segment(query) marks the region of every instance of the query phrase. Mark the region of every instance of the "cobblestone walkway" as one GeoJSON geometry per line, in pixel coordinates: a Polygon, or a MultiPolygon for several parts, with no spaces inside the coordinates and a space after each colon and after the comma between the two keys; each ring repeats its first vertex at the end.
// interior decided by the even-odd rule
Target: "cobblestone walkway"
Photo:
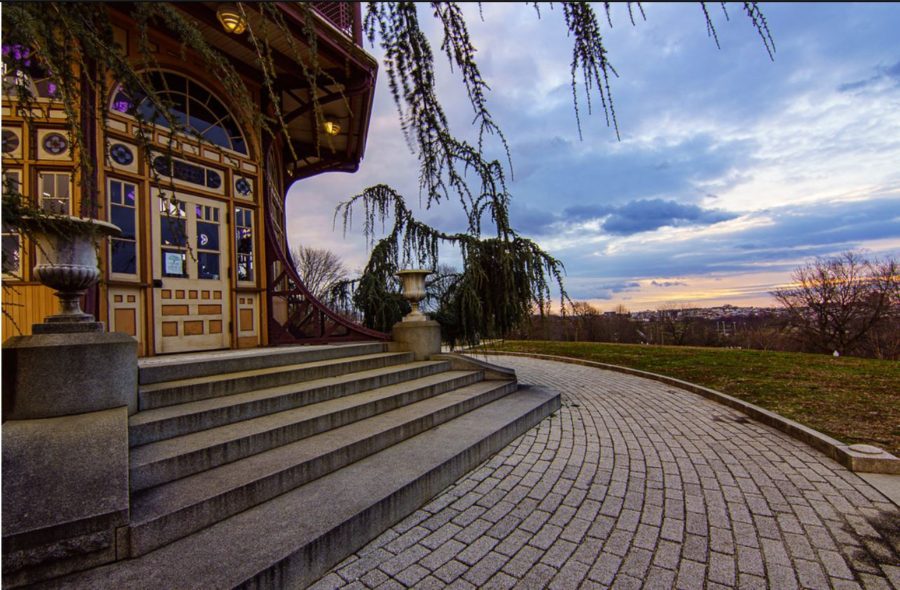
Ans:
{"type": "Polygon", "coordinates": [[[489,357],[489,361],[515,368],[521,381],[562,391],[562,408],[421,509],[340,564],[314,587],[323,588],[686,588],[831,588],[900,589],[900,511],[865,481],[814,450],[725,407],[661,383],[593,368],[515,357],[489,357]]]}

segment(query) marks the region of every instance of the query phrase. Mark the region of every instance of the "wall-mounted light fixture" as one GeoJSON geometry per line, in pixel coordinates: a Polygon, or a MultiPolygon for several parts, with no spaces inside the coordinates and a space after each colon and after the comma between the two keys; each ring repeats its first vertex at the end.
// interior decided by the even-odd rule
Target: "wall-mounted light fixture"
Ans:
{"type": "Polygon", "coordinates": [[[338,135],[341,131],[341,127],[338,123],[334,121],[326,120],[323,124],[323,128],[328,135],[334,136],[338,135]]]}
{"type": "Polygon", "coordinates": [[[217,10],[217,18],[222,25],[226,32],[237,35],[242,34],[246,29],[247,24],[239,8],[235,5],[231,3],[224,3],[217,10]]]}

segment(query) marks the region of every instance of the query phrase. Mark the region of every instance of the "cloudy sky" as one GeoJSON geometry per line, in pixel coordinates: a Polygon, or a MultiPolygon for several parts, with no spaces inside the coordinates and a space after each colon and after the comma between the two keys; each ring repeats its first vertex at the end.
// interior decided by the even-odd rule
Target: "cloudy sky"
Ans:
{"type": "MultiPolygon", "coordinates": [[[[466,9],[481,71],[491,88],[489,104],[510,143],[513,167],[511,221],[520,232],[534,239],[566,265],[566,288],[573,299],[590,301],[605,311],[623,303],[631,311],[670,305],[773,305],[769,291],[789,280],[791,270],[807,259],[860,248],[875,256],[900,255],[900,17],[900,4],[780,4],[762,5],[777,47],[773,63],[748,18],[732,5],[727,21],[718,5],[710,5],[722,49],[708,37],[700,5],[644,5],[646,19],[632,26],[624,6],[613,6],[613,27],[601,22],[609,57],[620,76],[611,83],[621,139],[608,127],[601,111],[582,118],[583,138],[579,139],[569,82],[571,51],[559,7],[543,6],[540,18],[525,5],[484,3],[482,21],[474,4],[466,9]]],[[[415,202],[418,198],[416,163],[400,132],[396,112],[381,71],[365,159],[357,174],[328,174],[293,185],[287,201],[290,242],[328,248],[341,256],[352,270],[362,269],[368,251],[359,224],[346,236],[331,224],[336,204],[366,187],[384,181],[415,202]]],[[[456,76],[438,59],[439,88],[455,132],[470,137],[471,112],[456,76]]],[[[446,230],[458,230],[461,220],[458,203],[449,202],[420,214],[423,219],[446,230]]],[[[433,49],[439,54],[440,37],[429,22],[433,49]]],[[[431,20],[421,7],[420,19],[431,20]]]]}

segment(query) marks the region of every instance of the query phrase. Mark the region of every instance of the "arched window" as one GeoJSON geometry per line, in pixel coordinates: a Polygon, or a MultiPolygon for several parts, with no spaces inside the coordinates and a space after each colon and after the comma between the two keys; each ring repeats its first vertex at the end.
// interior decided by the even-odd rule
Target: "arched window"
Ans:
{"type": "MultiPolygon", "coordinates": [[[[187,132],[198,135],[211,143],[248,156],[247,144],[240,127],[225,105],[208,90],[196,82],[174,73],[157,71],[149,74],[148,79],[163,103],[169,105],[171,115],[187,132]]],[[[144,120],[168,127],[169,123],[164,115],[156,111],[151,101],[145,96],[132,97],[121,88],[115,93],[111,106],[111,110],[132,115],[139,113],[144,120]]]]}
{"type": "Polygon", "coordinates": [[[46,68],[42,66],[32,54],[31,48],[20,44],[4,44],[2,46],[2,78],[3,94],[7,97],[14,95],[18,88],[24,89],[34,98],[57,98],[58,88],[46,68]]]}

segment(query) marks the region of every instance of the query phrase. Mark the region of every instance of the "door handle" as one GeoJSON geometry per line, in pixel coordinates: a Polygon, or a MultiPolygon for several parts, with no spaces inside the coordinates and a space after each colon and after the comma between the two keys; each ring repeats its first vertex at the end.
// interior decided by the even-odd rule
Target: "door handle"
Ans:
{"type": "Polygon", "coordinates": [[[163,286],[163,281],[160,279],[153,279],[152,284],[153,288],[162,288],[163,286]]]}

